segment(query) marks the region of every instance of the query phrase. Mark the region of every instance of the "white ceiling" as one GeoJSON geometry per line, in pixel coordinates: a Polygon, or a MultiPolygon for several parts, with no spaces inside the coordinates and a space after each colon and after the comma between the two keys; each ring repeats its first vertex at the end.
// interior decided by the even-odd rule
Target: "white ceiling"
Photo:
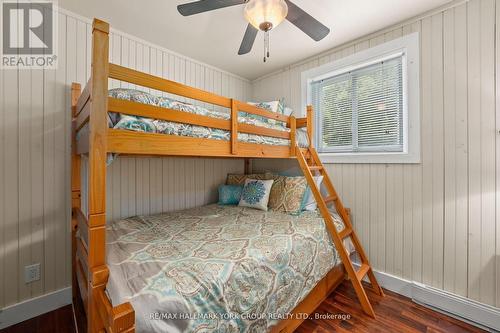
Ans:
{"type": "Polygon", "coordinates": [[[243,6],[236,6],[187,17],[181,16],[176,9],[176,5],[194,0],[59,0],[60,6],[83,16],[91,18],[96,17],[109,22],[114,28],[174,51],[249,79],[254,79],[271,72],[354,39],[381,29],[447,3],[451,0],[293,0],[296,4],[305,10],[331,29],[330,35],[320,42],[315,42],[290,23],[286,21],[271,32],[271,58],[267,63],[263,64],[263,36],[261,32],[258,36],[252,52],[243,56],[236,55],[247,25],[243,15],[243,6]]]}

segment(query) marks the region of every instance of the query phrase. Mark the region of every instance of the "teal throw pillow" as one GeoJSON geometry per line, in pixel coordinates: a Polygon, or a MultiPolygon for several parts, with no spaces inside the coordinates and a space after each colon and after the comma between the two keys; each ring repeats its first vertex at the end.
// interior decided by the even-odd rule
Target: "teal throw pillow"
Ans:
{"type": "Polygon", "coordinates": [[[243,185],[220,185],[218,189],[219,195],[219,205],[238,205],[241,198],[243,187],[243,185]]]}

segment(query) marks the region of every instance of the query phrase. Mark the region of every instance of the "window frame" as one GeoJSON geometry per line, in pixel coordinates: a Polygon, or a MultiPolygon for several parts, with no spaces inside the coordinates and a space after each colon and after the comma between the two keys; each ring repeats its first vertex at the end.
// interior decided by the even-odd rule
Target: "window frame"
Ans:
{"type": "MultiPolygon", "coordinates": [[[[420,79],[420,68],[419,33],[413,33],[353,54],[333,62],[302,72],[301,78],[302,84],[302,110],[312,103],[312,89],[311,84],[316,81],[340,75],[378,63],[402,55],[403,79],[403,151],[393,152],[389,151],[359,152],[348,151],[344,152],[318,152],[322,161],[328,163],[420,163],[420,79]]],[[[314,123],[316,131],[313,138],[316,148],[321,134],[321,118],[319,112],[315,109],[314,116],[314,123]]]]}

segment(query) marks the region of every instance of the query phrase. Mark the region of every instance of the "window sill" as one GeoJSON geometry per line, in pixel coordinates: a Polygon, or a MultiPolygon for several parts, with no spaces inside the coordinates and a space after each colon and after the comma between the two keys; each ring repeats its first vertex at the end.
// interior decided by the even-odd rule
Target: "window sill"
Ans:
{"type": "Polygon", "coordinates": [[[356,164],[417,164],[421,162],[419,154],[401,153],[328,153],[318,153],[319,156],[322,163],[356,164]]]}

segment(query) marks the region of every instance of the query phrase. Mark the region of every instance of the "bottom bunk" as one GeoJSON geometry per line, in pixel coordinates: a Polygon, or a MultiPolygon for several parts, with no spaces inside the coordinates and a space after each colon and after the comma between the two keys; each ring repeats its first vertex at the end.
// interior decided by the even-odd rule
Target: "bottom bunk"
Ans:
{"type": "MultiPolygon", "coordinates": [[[[112,306],[130,302],[135,310],[135,332],[195,332],[206,331],[241,332],[292,332],[304,318],[301,314],[312,312],[344,277],[343,267],[320,214],[316,212],[304,212],[299,216],[273,211],[266,212],[248,208],[229,206],[209,205],[187,210],[150,216],[141,216],[116,221],[107,225],[107,264],[110,272],[106,291],[112,306]]],[[[340,219],[336,219],[337,227],[340,231],[343,227],[340,219]]]]}

